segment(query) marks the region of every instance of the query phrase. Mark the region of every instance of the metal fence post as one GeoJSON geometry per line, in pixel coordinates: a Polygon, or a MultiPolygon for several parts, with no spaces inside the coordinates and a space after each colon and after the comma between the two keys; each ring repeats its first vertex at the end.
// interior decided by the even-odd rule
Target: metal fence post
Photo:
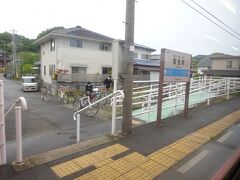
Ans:
{"type": "Polygon", "coordinates": [[[234,78],[233,87],[233,92],[235,92],[235,90],[236,82],[234,78]]]}
{"type": "Polygon", "coordinates": [[[114,84],[113,89],[114,87],[113,92],[113,97],[112,112],[112,126],[111,133],[112,135],[116,134],[116,94],[115,94],[117,90],[117,81],[118,80],[114,79],[114,84]]]}
{"type": "Polygon", "coordinates": [[[4,81],[0,80],[0,165],[5,164],[6,164],[6,147],[5,130],[5,123],[4,106],[4,97],[3,82],[4,81]]]}
{"type": "Polygon", "coordinates": [[[77,143],[81,142],[80,141],[80,113],[77,113],[77,143]]]}
{"type": "Polygon", "coordinates": [[[175,101],[174,114],[175,116],[177,113],[177,108],[178,104],[177,106],[178,100],[178,83],[176,83],[175,87],[176,85],[175,94],[175,101]]]}
{"type": "Polygon", "coordinates": [[[208,97],[207,103],[208,107],[210,104],[211,92],[212,80],[212,76],[209,80],[209,84],[208,82],[209,86],[208,91],[208,97]]]}
{"type": "Polygon", "coordinates": [[[228,78],[226,79],[227,85],[226,83],[227,91],[227,100],[229,100],[230,88],[230,79],[228,78]]]}
{"type": "Polygon", "coordinates": [[[22,125],[21,112],[22,108],[21,105],[17,105],[16,107],[15,105],[15,115],[16,131],[16,164],[21,164],[23,163],[22,152],[22,125]]]}

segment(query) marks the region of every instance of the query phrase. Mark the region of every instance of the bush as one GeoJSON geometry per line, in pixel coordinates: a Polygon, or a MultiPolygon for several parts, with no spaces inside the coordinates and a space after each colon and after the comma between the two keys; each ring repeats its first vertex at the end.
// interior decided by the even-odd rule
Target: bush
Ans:
{"type": "Polygon", "coordinates": [[[4,68],[0,68],[0,73],[4,73],[4,68]]]}

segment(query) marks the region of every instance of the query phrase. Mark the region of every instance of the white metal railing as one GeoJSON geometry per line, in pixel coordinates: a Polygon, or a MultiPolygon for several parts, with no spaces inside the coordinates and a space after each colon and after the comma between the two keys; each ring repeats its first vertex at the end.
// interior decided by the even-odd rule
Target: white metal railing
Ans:
{"type": "MultiPolygon", "coordinates": [[[[194,96],[203,94],[208,96],[193,100],[191,100],[190,105],[195,107],[198,103],[207,102],[208,106],[210,103],[210,99],[221,96],[226,96],[226,99],[229,99],[229,95],[236,92],[240,92],[240,78],[233,78],[219,77],[215,78],[211,77],[207,77],[199,79],[191,79],[190,88],[190,97],[194,95],[194,96]]],[[[158,99],[158,84],[155,83],[158,81],[153,81],[149,82],[145,81],[134,81],[135,84],[149,83],[151,85],[143,85],[133,89],[133,105],[142,105],[142,111],[140,112],[133,113],[133,116],[137,116],[143,114],[148,114],[151,112],[157,111],[157,106],[156,106],[158,99]]],[[[185,83],[164,83],[163,97],[164,95],[163,102],[164,104],[162,109],[165,110],[165,109],[174,108],[172,115],[176,115],[176,114],[181,112],[184,104],[185,88],[185,83]],[[181,109],[177,110],[178,106],[181,109]]],[[[116,118],[120,119],[121,117],[116,118]]]]}
{"type": "Polygon", "coordinates": [[[16,161],[14,162],[16,165],[20,165],[24,163],[23,161],[22,152],[22,123],[21,114],[22,110],[26,110],[27,108],[27,103],[25,98],[23,97],[19,97],[11,106],[5,114],[4,111],[4,102],[3,93],[4,95],[3,88],[3,82],[4,81],[0,80],[0,125],[0,165],[5,164],[6,164],[7,160],[6,153],[6,148],[5,129],[5,118],[12,109],[14,108],[15,112],[15,118],[16,138],[16,161]]]}
{"type": "Polygon", "coordinates": [[[0,80],[0,165],[6,164],[6,147],[5,130],[5,124],[4,107],[4,95],[3,86],[3,82],[4,81],[0,80]]]}
{"type": "Polygon", "coordinates": [[[100,102],[104,101],[109,98],[112,97],[111,99],[112,111],[112,124],[111,133],[113,136],[116,132],[116,106],[118,102],[122,102],[122,100],[124,97],[124,95],[123,90],[117,90],[117,82],[118,81],[114,80],[114,88],[113,93],[108,95],[101,99],[73,113],[73,119],[77,121],[77,134],[76,132],[77,139],[77,143],[80,142],[80,121],[81,123],[80,116],[81,112],[82,112],[87,109],[90,108],[96,104],[100,103],[100,102]]]}
{"type": "MultiPolygon", "coordinates": [[[[200,103],[205,102],[209,105],[211,99],[215,97],[224,96],[228,99],[230,94],[240,91],[240,78],[224,78],[216,77],[218,78],[208,77],[198,79],[191,79],[190,84],[190,96],[205,95],[205,96],[198,99],[192,99],[190,102],[189,107],[193,107],[200,103]]],[[[134,81],[135,86],[136,86],[133,90],[133,106],[138,106],[141,111],[133,112],[133,116],[137,116],[147,114],[157,111],[158,91],[158,81],[134,81]]],[[[164,104],[162,108],[164,110],[171,108],[173,109],[169,116],[175,115],[179,113],[183,110],[184,102],[185,90],[186,86],[185,83],[164,83],[163,94],[163,102],[164,104]]],[[[73,114],[74,120],[77,120],[77,142],[80,142],[80,116],[81,112],[94,105],[103,101],[108,98],[112,97],[112,134],[115,134],[116,124],[116,120],[123,117],[116,117],[116,111],[117,103],[115,102],[120,102],[118,106],[122,106],[123,97],[124,95],[122,90],[118,90],[114,89],[114,93],[113,93],[78,111],[73,114]]],[[[114,81],[114,86],[116,89],[116,81],[114,81]]],[[[149,117],[147,121],[149,123],[149,117]]]]}

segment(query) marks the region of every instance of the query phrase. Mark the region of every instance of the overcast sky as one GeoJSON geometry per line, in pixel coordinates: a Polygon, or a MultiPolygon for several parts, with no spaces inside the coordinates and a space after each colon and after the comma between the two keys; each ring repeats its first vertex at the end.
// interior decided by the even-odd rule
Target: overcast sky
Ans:
{"type": "MultiPolygon", "coordinates": [[[[195,0],[195,1],[237,32],[238,35],[219,23],[222,27],[231,32],[239,39],[230,35],[194,11],[180,0],[137,0],[135,14],[135,43],[145,45],[156,49],[158,54],[161,48],[167,48],[188,53],[195,55],[200,54],[210,54],[216,52],[220,52],[235,55],[240,55],[240,1],[238,0],[195,0]]],[[[0,32],[10,31],[12,29],[16,29],[17,33],[29,38],[36,38],[38,34],[42,31],[55,26],[64,26],[65,28],[74,27],[78,25],[90,30],[109,36],[116,39],[124,39],[125,34],[125,12],[126,0],[1,0],[0,23],[0,32]]],[[[201,10],[190,0],[184,0],[199,10],[201,10]]]]}

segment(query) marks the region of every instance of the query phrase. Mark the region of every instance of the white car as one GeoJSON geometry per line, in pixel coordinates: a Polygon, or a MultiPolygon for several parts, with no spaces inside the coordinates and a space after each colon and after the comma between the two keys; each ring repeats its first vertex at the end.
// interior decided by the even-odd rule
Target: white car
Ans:
{"type": "Polygon", "coordinates": [[[25,91],[38,91],[38,83],[36,77],[32,76],[24,76],[20,79],[22,79],[22,90],[25,91]]]}

